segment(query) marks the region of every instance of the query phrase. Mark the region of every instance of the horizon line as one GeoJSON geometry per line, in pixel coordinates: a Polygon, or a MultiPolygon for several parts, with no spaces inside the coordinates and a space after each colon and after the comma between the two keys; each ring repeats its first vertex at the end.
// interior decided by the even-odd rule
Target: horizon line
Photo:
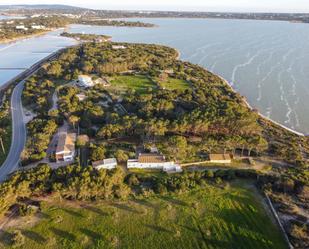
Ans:
{"type": "MultiPolygon", "coordinates": [[[[198,13],[236,13],[245,14],[243,13],[252,14],[309,14],[309,10],[304,12],[296,11],[273,11],[257,10],[251,11],[253,10],[238,10],[240,11],[232,10],[208,10],[210,11],[204,10],[187,10],[165,9],[125,9],[109,8],[87,7],[73,5],[67,4],[35,4],[21,3],[23,4],[4,4],[0,3],[0,6],[37,6],[35,5],[44,6],[65,6],[78,8],[92,10],[114,11],[140,12],[177,12],[198,13]]],[[[190,6],[193,7],[203,7],[201,6],[190,6]]]]}

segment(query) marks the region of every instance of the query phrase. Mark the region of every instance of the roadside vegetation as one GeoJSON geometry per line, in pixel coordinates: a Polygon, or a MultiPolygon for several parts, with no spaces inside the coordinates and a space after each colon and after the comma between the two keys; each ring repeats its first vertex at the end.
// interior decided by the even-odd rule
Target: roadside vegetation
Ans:
{"type": "Polygon", "coordinates": [[[11,112],[10,114],[10,97],[12,90],[11,88],[10,88],[0,94],[1,99],[0,102],[0,167],[4,162],[9,152],[10,147],[11,143],[12,135],[11,112]]]}

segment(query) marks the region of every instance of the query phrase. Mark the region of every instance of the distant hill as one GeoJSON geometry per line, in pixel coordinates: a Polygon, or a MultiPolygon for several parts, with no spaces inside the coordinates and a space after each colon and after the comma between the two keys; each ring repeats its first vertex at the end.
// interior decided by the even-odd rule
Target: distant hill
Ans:
{"type": "Polygon", "coordinates": [[[27,5],[0,5],[0,10],[2,10],[6,9],[6,10],[10,9],[14,10],[23,9],[33,10],[37,9],[56,10],[80,10],[84,9],[87,10],[85,8],[81,8],[79,7],[66,5],[52,4],[45,4],[29,5],[25,4],[27,5]]]}

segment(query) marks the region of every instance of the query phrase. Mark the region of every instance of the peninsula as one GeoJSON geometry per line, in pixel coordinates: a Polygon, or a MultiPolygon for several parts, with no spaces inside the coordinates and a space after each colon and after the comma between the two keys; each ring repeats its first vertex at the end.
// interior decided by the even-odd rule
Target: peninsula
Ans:
{"type": "MultiPolygon", "coordinates": [[[[27,115],[27,139],[21,158],[22,170],[16,172],[0,186],[0,213],[18,215],[20,223],[34,215],[41,217],[34,225],[23,229],[39,235],[41,243],[32,244],[31,239],[24,238],[24,232],[10,227],[6,228],[13,244],[22,236],[24,248],[41,248],[43,241],[51,241],[55,235],[56,240],[47,244],[47,248],[69,244],[73,247],[84,243],[89,246],[114,247],[118,246],[140,248],[157,248],[157,242],[166,248],[177,245],[181,248],[194,248],[198,245],[225,248],[251,247],[253,243],[256,248],[286,248],[288,242],[297,245],[308,242],[304,239],[309,230],[298,220],[305,217],[303,212],[308,196],[307,156],[309,152],[308,138],[293,133],[265,119],[249,108],[242,97],[231,89],[224,80],[201,67],[178,59],[178,52],[172,48],[156,45],[117,43],[107,41],[95,42],[90,41],[64,50],[42,63],[23,83],[22,104],[27,115]],[[277,220],[284,228],[279,228],[272,215],[264,210],[267,205],[280,212],[280,217],[290,218],[277,220]],[[81,220],[84,225],[83,230],[78,225],[81,220]],[[138,242],[140,233],[144,239],[138,242]]],[[[101,38],[91,36],[91,40],[101,38]]]]}

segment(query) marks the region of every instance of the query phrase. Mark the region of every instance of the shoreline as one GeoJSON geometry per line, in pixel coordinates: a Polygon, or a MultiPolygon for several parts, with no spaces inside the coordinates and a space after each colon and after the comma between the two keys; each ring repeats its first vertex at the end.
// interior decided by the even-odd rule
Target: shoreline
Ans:
{"type": "Polygon", "coordinates": [[[22,41],[27,40],[33,38],[34,38],[45,35],[50,32],[53,32],[58,30],[65,29],[65,27],[63,28],[56,28],[48,30],[45,30],[41,32],[35,34],[27,35],[22,36],[13,38],[11,39],[0,40],[0,45],[3,44],[13,44],[22,41]]]}
{"type": "MultiPolygon", "coordinates": [[[[267,120],[277,125],[286,130],[295,134],[296,135],[304,137],[306,136],[305,134],[292,129],[268,117],[267,117],[258,110],[255,108],[253,108],[247,100],[245,96],[243,96],[242,100],[248,108],[252,111],[257,110],[258,115],[262,118],[267,120]]],[[[0,44],[6,44],[15,43],[19,41],[25,40],[44,35],[47,33],[52,32],[58,30],[65,29],[65,27],[63,28],[57,28],[49,30],[44,31],[37,34],[26,36],[21,37],[4,42],[0,41],[0,44]]],[[[198,66],[200,66],[213,74],[217,76],[226,83],[226,84],[234,93],[238,93],[239,94],[226,79],[220,75],[213,72],[206,68],[201,65],[198,66]]],[[[176,60],[181,60],[181,52],[176,48],[174,48],[177,53],[176,60]]]]}
{"type": "MultiPolygon", "coordinates": [[[[252,107],[248,101],[245,96],[241,96],[243,97],[242,99],[246,106],[252,111],[253,111],[257,110],[258,115],[262,118],[267,120],[273,123],[290,132],[295,133],[293,134],[303,137],[307,136],[304,133],[300,132],[297,131],[284,125],[279,123],[280,122],[275,121],[272,119],[271,118],[267,117],[258,110],[255,108],[252,107]]],[[[236,91],[228,81],[229,80],[227,80],[221,76],[211,71],[208,71],[217,76],[226,83],[231,90],[235,93],[240,94],[240,93],[236,91]]]]}

